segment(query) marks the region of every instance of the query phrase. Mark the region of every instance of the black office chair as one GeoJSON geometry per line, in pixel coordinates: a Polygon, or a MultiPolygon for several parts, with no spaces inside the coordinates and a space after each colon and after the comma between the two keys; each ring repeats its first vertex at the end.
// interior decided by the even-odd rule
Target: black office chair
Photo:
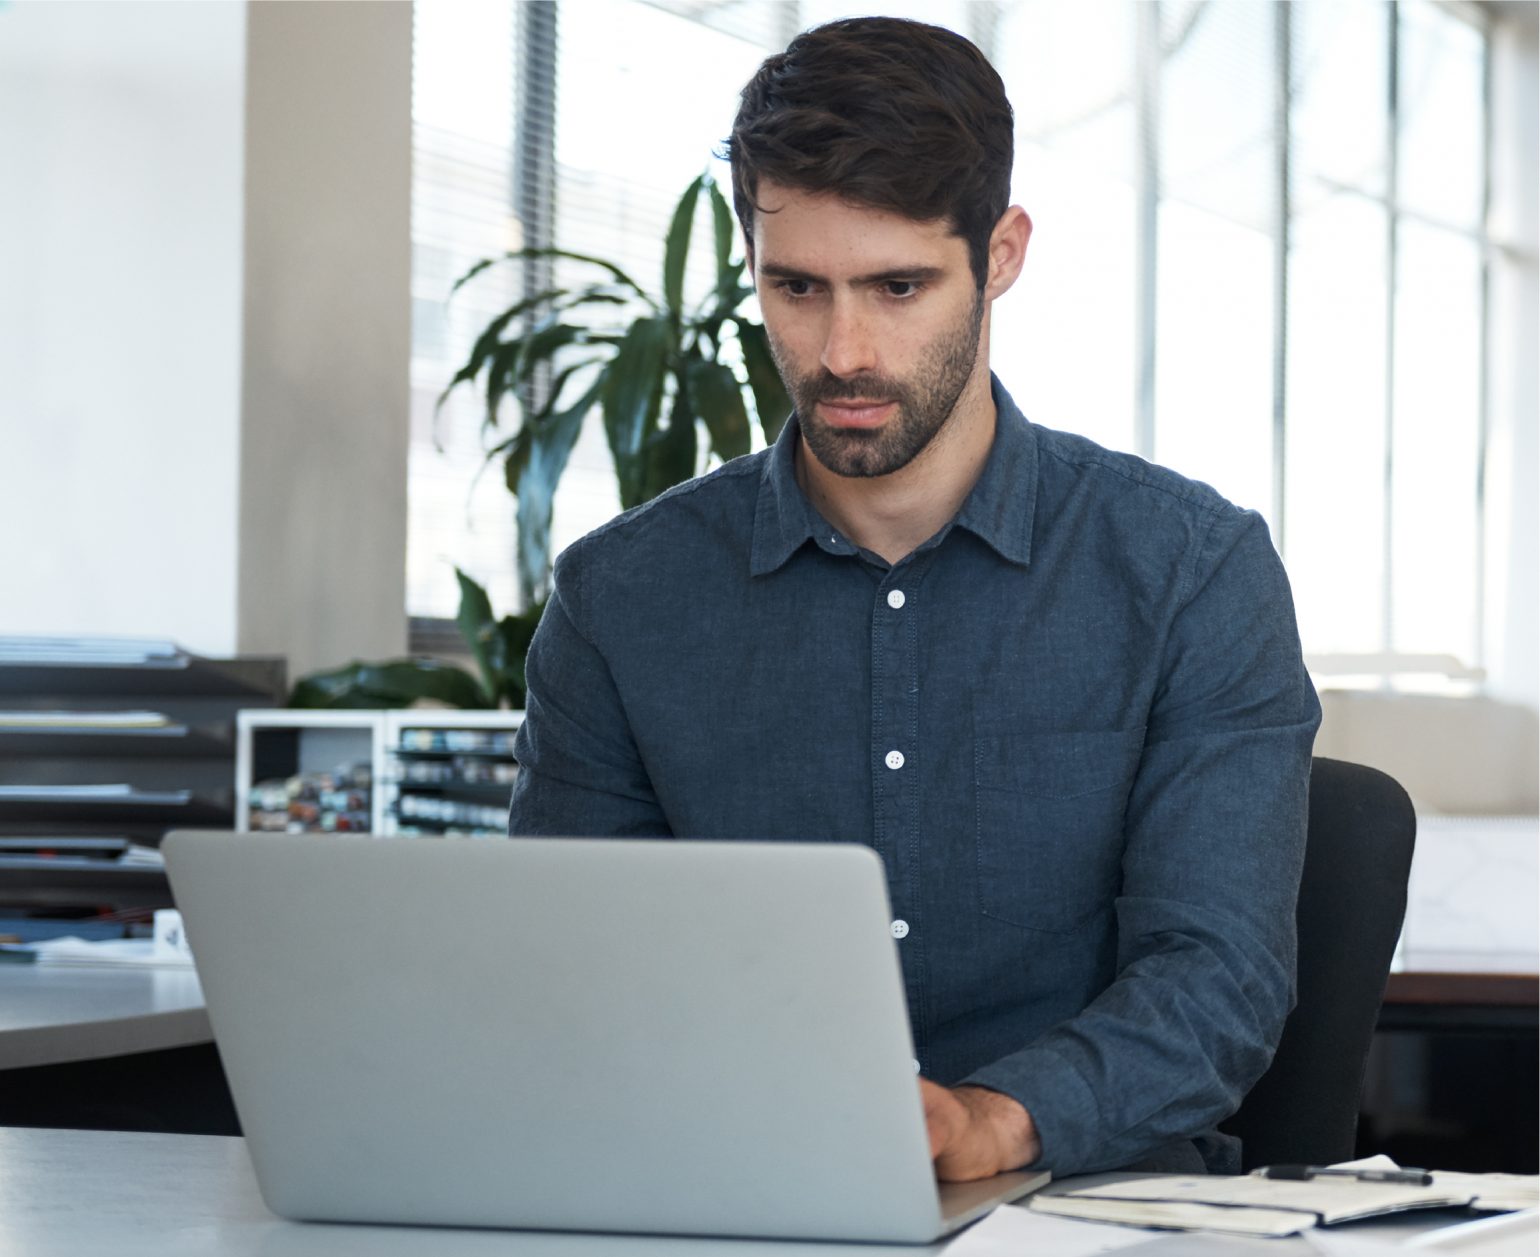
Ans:
{"type": "Polygon", "coordinates": [[[1376,769],[1320,757],[1312,762],[1306,853],[1298,905],[1298,997],[1272,1064],[1221,1130],[1241,1137],[1243,1169],[1270,1164],[1324,1164],[1352,1158],[1366,1061],[1405,907],[1417,818],[1409,798],[1397,781],[1376,769]]]}

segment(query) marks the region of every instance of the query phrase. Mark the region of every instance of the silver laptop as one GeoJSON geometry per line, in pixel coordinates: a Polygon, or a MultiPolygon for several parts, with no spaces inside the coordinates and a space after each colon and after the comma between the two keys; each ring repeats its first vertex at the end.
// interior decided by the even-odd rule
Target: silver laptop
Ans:
{"type": "Polygon", "coordinates": [[[939,1190],[933,1177],[882,867],[875,853],[860,846],[649,841],[420,839],[176,832],[162,846],[262,1194],[272,1210],[290,1219],[925,1243],[1042,1184],[1048,1175],[1024,1171],[939,1190]]]}

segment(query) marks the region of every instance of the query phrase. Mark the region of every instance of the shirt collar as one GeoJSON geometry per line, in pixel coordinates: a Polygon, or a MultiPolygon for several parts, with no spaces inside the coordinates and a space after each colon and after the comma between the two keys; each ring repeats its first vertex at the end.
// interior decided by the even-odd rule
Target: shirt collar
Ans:
{"type": "MultiPolygon", "coordinates": [[[[955,525],[968,529],[1008,561],[1025,566],[1030,562],[1031,538],[1037,483],[1038,448],[1036,434],[996,376],[991,373],[991,390],[997,416],[995,437],[983,471],[953,521],[942,532],[955,525]]],[[[750,562],[751,574],[758,577],[780,568],[807,540],[836,553],[855,553],[855,548],[832,529],[811,504],[796,481],[794,458],[800,435],[796,414],[789,418],[767,456],[758,493],[750,562]]]]}
{"type": "Polygon", "coordinates": [[[778,570],[806,541],[825,542],[835,535],[808,500],[797,482],[795,471],[795,454],[800,435],[797,416],[793,414],[784,425],[774,445],[768,450],[757,499],[750,562],[751,575],[760,576],[778,570]]]}
{"type": "Polygon", "coordinates": [[[991,389],[997,416],[994,442],[983,470],[953,522],[969,530],[996,550],[1005,560],[1023,566],[1029,565],[1038,481],[1039,449],[1036,429],[1028,422],[998,378],[991,373],[991,389]]]}

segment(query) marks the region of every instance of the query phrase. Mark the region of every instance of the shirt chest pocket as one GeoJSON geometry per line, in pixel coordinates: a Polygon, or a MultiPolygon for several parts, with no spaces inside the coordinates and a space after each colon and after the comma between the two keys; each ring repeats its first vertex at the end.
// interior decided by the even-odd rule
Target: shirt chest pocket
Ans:
{"type": "Polygon", "coordinates": [[[1124,809],[1142,748],[1143,728],[1131,731],[1039,735],[979,733],[975,738],[976,866],[979,910],[986,916],[1027,928],[1062,933],[1073,931],[1110,906],[1120,886],[1124,809]]]}

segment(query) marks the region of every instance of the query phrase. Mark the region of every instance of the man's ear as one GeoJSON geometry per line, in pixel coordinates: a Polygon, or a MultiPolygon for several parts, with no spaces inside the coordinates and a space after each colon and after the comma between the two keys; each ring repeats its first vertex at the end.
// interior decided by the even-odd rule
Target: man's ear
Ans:
{"type": "Polygon", "coordinates": [[[1032,230],[1031,219],[1020,205],[1013,205],[1007,209],[995,225],[989,242],[988,267],[984,296],[991,301],[1007,291],[1019,276],[1032,230]]]}

